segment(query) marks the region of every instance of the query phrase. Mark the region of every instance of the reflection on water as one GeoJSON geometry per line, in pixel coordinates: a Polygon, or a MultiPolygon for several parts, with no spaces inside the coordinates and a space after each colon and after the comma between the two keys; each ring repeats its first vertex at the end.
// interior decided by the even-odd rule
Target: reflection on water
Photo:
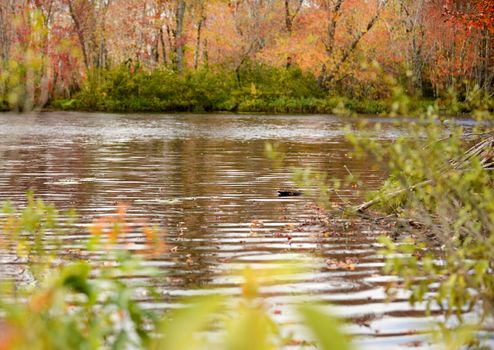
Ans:
{"type": "MultiPolygon", "coordinates": [[[[148,260],[150,264],[163,270],[163,278],[155,282],[163,295],[161,302],[149,307],[169,308],[178,297],[213,292],[239,294],[239,281],[228,273],[247,264],[254,267],[270,267],[282,261],[308,261],[312,270],[264,288],[270,304],[276,310],[297,300],[323,302],[335,313],[355,321],[348,331],[360,335],[359,342],[363,348],[392,349],[409,346],[421,338],[414,332],[425,327],[427,322],[420,312],[411,311],[404,298],[385,305],[383,287],[387,280],[379,271],[382,262],[377,253],[375,232],[363,223],[355,223],[351,235],[343,222],[334,222],[329,231],[324,233],[310,222],[315,214],[310,196],[282,198],[277,196],[277,189],[293,188],[290,178],[293,167],[311,167],[327,172],[333,177],[342,178],[347,175],[346,167],[354,174],[360,176],[368,188],[375,188],[382,180],[382,175],[373,170],[370,162],[353,159],[344,135],[345,120],[327,116],[167,115],[113,115],[70,113],[46,113],[39,116],[1,114],[0,119],[0,198],[22,203],[26,190],[32,188],[37,195],[61,208],[76,208],[86,220],[113,211],[118,201],[130,203],[129,215],[136,218],[146,218],[168,228],[167,240],[173,251],[148,260]],[[285,156],[283,166],[276,168],[264,155],[265,141],[276,143],[285,156]],[[332,266],[332,261],[345,261],[353,267],[344,269],[332,266]],[[288,224],[306,222],[300,229],[288,224]],[[262,223],[252,227],[252,220],[262,223]],[[208,286],[207,292],[196,288],[208,286]]],[[[390,122],[375,137],[387,140],[400,133],[390,122]]],[[[272,315],[279,321],[293,327],[293,316],[288,310],[272,315]]],[[[359,195],[354,189],[344,189],[338,193],[345,200],[356,201],[359,195]]],[[[144,238],[130,235],[128,240],[138,248],[144,238]]],[[[73,247],[81,236],[67,238],[67,248],[73,247]]]]}

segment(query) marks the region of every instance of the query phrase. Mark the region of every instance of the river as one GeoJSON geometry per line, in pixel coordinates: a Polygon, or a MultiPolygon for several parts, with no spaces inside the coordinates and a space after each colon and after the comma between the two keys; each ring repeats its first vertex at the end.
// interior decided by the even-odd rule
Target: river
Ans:
{"type": "MultiPolygon", "coordinates": [[[[298,230],[297,225],[313,218],[315,197],[306,192],[300,197],[278,197],[278,190],[296,188],[291,179],[294,168],[311,168],[341,179],[350,172],[361,179],[363,187],[341,189],[335,201],[359,202],[362,190],[376,189],[384,178],[369,159],[355,159],[345,138],[344,126],[358,121],[333,116],[206,115],[114,114],[50,112],[33,115],[0,114],[0,199],[23,204],[27,189],[61,209],[76,208],[85,221],[114,212],[117,202],[127,202],[129,218],[147,220],[167,228],[167,243],[172,249],[159,257],[149,258],[149,264],[162,270],[163,277],[157,282],[163,298],[148,307],[169,309],[179,297],[214,292],[239,295],[239,279],[229,273],[246,265],[256,268],[271,267],[282,261],[305,261],[311,269],[262,289],[274,318],[288,327],[294,327],[291,312],[284,308],[295,300],[322,302],[332,312],[350,320],[348,331],[357,336],[355,342],[362,349],[392,349],[429,346],[417,332],[426,328],[430,321],[421,310],[412,310],[404,298],[389,304],[385,301],[384,287],[389,278],[381,273],[382,260],[378,253],[377,232],[359,225],[352,234],[343,234],[339,224],[324,234],[315,226],[308,225],[298,230]],[[276,146],[285,159],[278,164],[267,158],[265,152],[266,141],[276,146]],[[333,268],[327,261],[352,261],[352,268],[333,268]]],[[[383,128],[373,136],[386,142],[400,135],[400,129],[389,119],[383,119],[383,128]]],[[[68,249],[86,234],[82,232],[66,241],[68,249]]],[[[138,246],[143,237],[130,234],[128,240],[138,246]]],[[[368,119],[371,126],[377,120],[368,119]]]]}

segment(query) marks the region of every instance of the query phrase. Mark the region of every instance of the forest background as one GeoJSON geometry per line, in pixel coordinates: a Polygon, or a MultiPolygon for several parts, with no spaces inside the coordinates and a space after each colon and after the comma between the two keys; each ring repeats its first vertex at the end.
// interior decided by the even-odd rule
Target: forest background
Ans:
{"type": "Polygon", "coordinates": [[[6,110],[28,110],[49,105],[53,108],[116,111],[219,111],[330,113],[340,106],[362,113],[377,113],[393,110],[393,96],[403,96],[395,90],[397,85],[412,98],[417,109],[425,107],[437,99],[446,107],[454,99],[456,112],[468,112],[473,102],[481,100],[491,109],[494,80],[494,2],[485,0],[146,0],[2,0],[0,4],[0,108],[6,110]]]}

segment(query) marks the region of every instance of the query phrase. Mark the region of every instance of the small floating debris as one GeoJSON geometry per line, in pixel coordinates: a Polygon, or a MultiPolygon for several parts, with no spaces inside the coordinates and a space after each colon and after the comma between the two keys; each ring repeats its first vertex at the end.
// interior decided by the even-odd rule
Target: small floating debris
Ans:
{"type": "Polygon", "coordinates": [[[151,204],[157,204],[172,205],[182,203],[187,201],[188,202],[192,201],[193,202],[197,201],[199,199],[208,198],[219,198],[217,197],[174,197],[176,198],[164,199],[160,198],[148,199],[139,199],[135,200],[136,203],[151,204]]]}
{"type": "Polygon", "coordinates": [[[145,200],[139,199],[135,200],[136,203],[151,204],[156,204],[171,205],[178,204],[182,202],[182,199],[178,198],[165,199],[155,198],[156,199],[151,199],[145,200]]]}
{"type": "Polygon", "coordinates": [[[80,181],[74,178],[63,178],[61,179],[50,181],[45,182],[44,184],[49,185],[73,185],[80,184],[80,181]]]}
{"type": "Polygon", "coordinates": [[[80,179],[80,182],[93,182],[97,181],[97,179],[93,177],[86,177],[88,178],[84,178],[80,179]]]}
{"type": "Polygon", "coordinates": [[[326,264],[328,269],[331,270],[347,270],[354,271],[356,266],[357,261],[356,258],[349,257],[343,260],[334,259],[330,259],[326,260],[326,264]]]}
{"type": "Polygon", "coordinates": [[[253,220],[252,222],[251,220],[250,227],[253,228],[263,228],[265,227],[264,223],[260,220],[253,220]]]}
{"type": "Polygon", "coordinates": [[[278,196],[280,197],[297,196],[301,196],[302,194],[302,192],[297,190],[278,190],[278,196]]]}

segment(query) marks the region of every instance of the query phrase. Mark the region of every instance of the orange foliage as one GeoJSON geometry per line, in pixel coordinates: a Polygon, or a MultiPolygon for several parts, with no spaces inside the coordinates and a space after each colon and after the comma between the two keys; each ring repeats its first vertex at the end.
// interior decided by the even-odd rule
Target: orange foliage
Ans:
{"type": "Polygon", "coordinates": [[[99,238],[105,234],[108,239],[110,244],[118,243],[120,239],[125,239],[125,235],[131,231],[131,229],[135,232],[141,231],[145,239],[146,249],[147,253],[152,254],[159,254],[165,251],[166,247],[162,239],[165,234],[164,232],[160,231],[155,227],[150,227],[145,221],[133,222],[128,220],[127,213],[128,205],[124,203],[118,203],[114,214],[95,219],[89,227],[89,233],[94,237],[99,238]]]}
{"type": "Polygon", "coordinates": [[[494,2],[491,0],[446,0],[444,6],[444,13],[449,16],[451,20],[457,23],[460,23],[468,27],[475,27],[483,29],[486,28],[492,32],[494,32],[494,2]]]}
{"type": "MultiPolygon", "coordinates": [[[[185,65],[192,69],[196,64],[211,67],[219,64],[233,70],[249,59],[281,67],[289,61],[305,70],[320,74],[323,64],[330,72],[334,67],[345,80],[359,82],[364,85],[376,77],[360,68],[362,59],[379,62],[389,73],[404,74],[404,67],[416,66],[419,59],[421,74],[436,86],[443,86],[454,77],[470,79],[474,77],[473,72],[484,60],[475,48],[484,29],[494,30],[494,2],[487,0],[464,1],[450,0],[417,1],[411,0],[317,0],[303,3],[291,19],[290,31],[286,27],[285,1],[275,0],[258,1],[248,0],[187,0],[183,34],[176,38],[176,17],[178,0],[144,0],[112,1],[103,13],[104,1],[79,0],[83,5],[73,10],[84,9],[101,15],[89,39],[84,37],[89,29],[76,22],[79,14],[69,13],[66,0],[51,0],[25,1],[13,0],[18,5],[5,21],[15,25],[0,28],[9,40],[0,43],[0,52],[9,52],[11,57],[18,57],[28,46],[49,58],[45,75],[51,95],[70,91],[78,82],[84,67],[82,53],[90,48],[97,50],[98,62],[107,66],[131,62],[150,69],[165,65],[173,66],[176,47],[184,47],[185,65]],[[29,22],[29,13],[36,9],[42,13],[46,22],[47,40],[34,40],[32,26],[29,22]],[[377,21],[368,31],[367,24],[377,13],[377,21]],[[332,20],[335,28],[333,38],[328,31],[332,20]],[[352,47],[355,38],[362,34],[362,38],[352,47]],[[339,1],[342,7],[335,7],[339,1]]],[[[291,12],[295,11],[296,2],[291,1],[291,12]]]]}

